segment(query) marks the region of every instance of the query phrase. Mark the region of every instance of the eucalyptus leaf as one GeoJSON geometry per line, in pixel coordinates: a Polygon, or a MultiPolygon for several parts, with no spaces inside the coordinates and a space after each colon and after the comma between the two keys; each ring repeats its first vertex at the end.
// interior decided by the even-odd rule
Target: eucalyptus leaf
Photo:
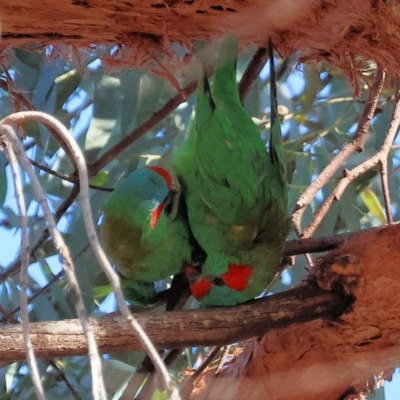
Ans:
{"type": "Polygon", "coordinates": [[[79,71],[75,69],[66,72],[62,74],[57,76],[54,81],[55,88],[57,94],[55,104],[55,111],[60,110],[64,105],[68,98],[75,92],[79,85],[81,81],[82,77],[79,71]]]}
{"type": "Polygon", "coordinates": [[[94,160],[110,139],[111,134],[117,122],[122,102],[122,95],[120,91],[121,87],[121,83],[119,79],[109,76],[103,76],[95,86],[93,104],[93,117],[90,124],[89,129],[86,135],[85,148],[85,153],[87,161],[91,161],[94,160]]]}

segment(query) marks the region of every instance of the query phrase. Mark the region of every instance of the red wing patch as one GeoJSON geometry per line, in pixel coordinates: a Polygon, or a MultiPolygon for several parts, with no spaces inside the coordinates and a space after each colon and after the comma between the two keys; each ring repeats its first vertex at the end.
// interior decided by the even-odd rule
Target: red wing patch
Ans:
{"type": "Polygon", "coordinates": [[[148,166],[150,167],[145,167],[155,172],[164,178],[166,182],[168,189],[171,189],[172,178],[168,171],[160,167],[156,166],[148,166]]]}
{"type": "Polygon", "coordinates": [[[248,285],[248,281],[253,272],[252,267],[248,266],[241,265],[229,264],[229,270],[221,276],[226,286],[237,291],[242,291],[246,289],[248,285]]]}
{"type": "Polygon", "coordinates": [[[211,290],[212,285],[210,281],[203,279],[201,279],[196,282],[195,283],[190,285],[190,289],[193,296],[194,297],[198,300],[200,300],[210,292],[211,290]]]}
{"type": "Polygon", "coordinates": [[[151,215],[150,216],[150,228],[153,230],[156,226],[161,215],[164,209],[166,201],[161,202],[158,207],[152,211],[151,215]]]}

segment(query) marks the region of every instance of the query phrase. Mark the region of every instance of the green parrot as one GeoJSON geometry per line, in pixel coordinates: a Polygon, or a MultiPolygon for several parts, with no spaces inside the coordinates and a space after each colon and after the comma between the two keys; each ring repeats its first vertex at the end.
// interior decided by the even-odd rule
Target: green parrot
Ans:
{"type": "Polygon", "coordinates": [[[103,219],[101,225],[101,238],[105,251],[115,264],[120,274],[122,288],[127,299],[132,302],[142,304],[150,304],[155,301],[156,292],[154,286],[154,282],[178,273],[185,265],[190,263],[193,249],[191,235],[187,220],[185,208],[180,195],[180,188],[177,178],[166,170],[156,166],[150,166],[134,171],[116,187],[103,207],[103,219]]]}
{"type": "Polygon", "coordinates": [[[249,300],[260,294],[274,279],[280,269],[283,246],[291,224],[287,214],[288,200],[283,146],[280,128],[280,121],[276,119],[276,89],[271,90],[271,105],[272,113],[270,146],[268,152],[257,128],[240,101],[236,79],[237,39],[230,36],[223,40],[211,89],[205,73],[198,82],[195,119],[188,128],[187,135],[181,147],[176,149],[172,161],[173,167],[180,178],[187,207],[188,220],[194,237],[208,256],[200,269],[188,266],[186,270],[193,296],[205,306],[233,306],[249,300]]]}

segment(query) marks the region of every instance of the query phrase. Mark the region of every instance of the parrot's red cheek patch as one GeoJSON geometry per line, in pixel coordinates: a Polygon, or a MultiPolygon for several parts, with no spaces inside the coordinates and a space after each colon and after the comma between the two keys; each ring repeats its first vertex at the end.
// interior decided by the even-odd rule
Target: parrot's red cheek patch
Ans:
{"type": "Polygon", "coordinates": [[[153,229],[155,228],[160,217],[162,212],[163,212],[166,202],[164,201],[155,209],[152,212],[150,216],[150,228],[153,229]]]}
{"type": "Polygon", "coordinates": [[[149,166],[147,168],[155,172],[164,178],[166,182],[168,189],[171,189],[171,185],[172,181],[171,174],[170,176],[169,172],[162,168],[157,166],[149,166]]]}
{"type": "Polygon", "coordinates": [[[203,279],[201,279],[197,281],[197,282],[190,285],[190,289],[193,296],[194,297],[198,300],[200,300],[210,292],[212,287],[211,282],[208,281],[203,279]]]}
{"type": "Polygon", "coordinates": [[[222,278],[226,286],[237,291],[242,291],[246,289],[248,285],[248,281],[253,272],[252,267],[248,266],[240,265],[230,264],[228,268],[229,268],[228,272],[222,275],[222,278]]]}

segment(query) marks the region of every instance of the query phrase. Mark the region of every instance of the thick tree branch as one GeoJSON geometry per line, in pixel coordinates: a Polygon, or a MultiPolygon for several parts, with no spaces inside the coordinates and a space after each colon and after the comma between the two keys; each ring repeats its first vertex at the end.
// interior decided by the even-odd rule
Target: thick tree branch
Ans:
{"type": "Polygon", "coordinates": [[[299,325],[295,324],[281,330],[267,333],[262,339],[250,341],[236,358],[227,362],[218,376],[209,371],[196,383],[197,395],[190,397],[197,400],[212,400],[222,398],[229,391],[229,400],[257,400],[263,398],[294,400],[344,399],[343,395],[351,388],[357,392],[365,391],[367,383],[374,385],[374,377],[390,377],[393,369],[399,365],[400,355],[400,307],[398,266],[400,262],[400,226],[396,224],[365,232],[357,238],[350,240],[318,261],[310,278],[326,289],[341,288],[353,295],[355,299],[350,312],[342,315],[336,321],[318,320],[299,325]],[[207,387],[212,387],[212,391],[207,394],[207,387]]]}
{"type": "MultiPolygon", "coordinates": [[[[261,335],[269,331],[279,329],[293,324],[297,324],[323,317],[336,317],[349,308],[351,300],[347,297],[320,289],[313,283],[289,291],[264,298],[236,308],[217,308],[202,310],[173,311],[161,314],[148,313],[134,315],[146,331],[155,346],[160,349],[169,348],[181,348],[195,346],[223,345],[261,335]]],[[[87,353],[87,347],[82,328],[78,320],[66,320],[62,321],[33,323],[29,327],[36,356],[50,358],[61,356],[83,355],[87,353]]],[[[91,320],[99,350],[103,353],[142,349],[139,341],[124,317],[113,315],[91,320]]],[[[0,360],[12,362],[26,358],[21,325],[11,325],[0,328],[0,360]]]]}
{"type": "MultiPolygon", "coordinates": [[[[323,252],[335,249],[350,240],[353,240],[363,235],[368,232],[372,232],[381,230],[383,226],[378,226],[380,227],[375,227],[368,230],[363,230],[355,232],[345,233],[338,234],[327,237],[314,237],[306,238],[298,240],[290,240],[285,243],[284,251],[284,255],[287,256],[300,255],[306,253],[312,253],[323,252]]],[[[396,222],[395,225],[399,224],[400,222],[396,222]]]]}

